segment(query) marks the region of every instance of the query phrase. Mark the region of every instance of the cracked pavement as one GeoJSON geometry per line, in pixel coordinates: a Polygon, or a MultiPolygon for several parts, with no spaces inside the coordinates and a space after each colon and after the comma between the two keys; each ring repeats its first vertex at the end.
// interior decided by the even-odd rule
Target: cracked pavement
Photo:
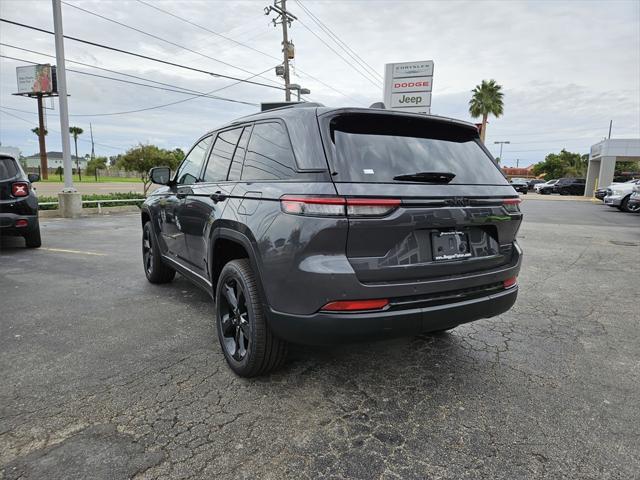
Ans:
{"type": "Polygon", "coordinates": [[[140,225],[138,215],[42,220],[44,250],[25,250],[18,239],[1,239],[0,264],[0,479],[174,479],[301,478],[356,479],[517,479],[534,478],[627,479],[640,477],[640,350],[638,265],[640,258],[640,217],[586,202],[523,202],[525,220],[518,236],[525,253],[518,301],[513,309],[499,317],[461,326],[448,334],[333,347],[293,347],[285,367],[270,376],[248,380],[237,378],[225,365],[214,330],[212,303],[207,295],[180,276],[170,285],[156,286],[146,283],[139,254],[140,225]]]}

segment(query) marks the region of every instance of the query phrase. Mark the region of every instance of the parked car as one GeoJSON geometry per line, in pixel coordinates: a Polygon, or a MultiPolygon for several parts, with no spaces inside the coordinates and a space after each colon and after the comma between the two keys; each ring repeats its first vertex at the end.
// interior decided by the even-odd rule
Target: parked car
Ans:
{"type": "Polygon", "coordinates": [[[605,206],[615,207],[626,212],[635,212],[635,202],[629,205],[631,198],[631,194],[635,192],[635,188],[639,185],[639,180],[633,180],[628,182],[613,184],[608,187],[607,194],[604,199],[605,206]]]}
{"type": "Polygon", "coordinates": [[[153,283],[170,282],[177,271],[214,296],[218,339],[229,367],[240,376],[260,375],[274,369],[284,361],[287,343],[320,344],[448,330],[464,323],[501,314],[514,305],[522,253],[515,237],[522,219],[518,196],[480,141],[474,125],[450,119],[374,109],[332,109],[309,103],[266,111],[245,117],[204,135],[195,143],[173,177],[166,166],[150,170],[153,182],[162,185],[142,204],[143,262],[146,278],[153,283]]]}
{"type": "Polygon", "coordinates": [[[534,190],[535,185],[542,184],[546,183],[545,182],[544,180],[538,179],[532,179],[527,182],[529,191],[534,190]]]}
{"type": "Polygon", "coordinates": [[[25,238],[26,247],[36,248],[41,246],[41,240],[38,216],[38,202],[36,193],[31,184],[39,180],[39,174],[25,174],[19,162],[12,156],[0,153],[0,236],[21,236],[25,238]]]}
{"type": "Polygon", "coordinates": [[[553,193],[553,189],[554,185],[558,182],[558,179],[552,179],[542,184],[538,184],[534,186],[534,189],[537,193],[542,194],[549,194],[553,193]]]}
{"type": "Polygon", "coordinates": [[[520,193],[527,194],[529,189],[528,184],[526,180],[521,178],[513,178],[510,182],[511,186],[518,192],[520,193]]]}
{"type": "Polygon", "coordinates": [[[607,187],[602,188],[598,188],[594,193],[595,198],[599,199],[604,201],[604,198],[607,194],[607,190],[613,186],[614,185],[620,183],[631,183],[636,184],[640,183],[640,179],[633,179],[622,181],[615,181],[617,177],[615,177],[613,183],[607,187]]]}
{"type": "Polygon", "coordinates": [[[561,178],[554,184],[553,188],[553,192],[562,195],[584,195],[586,184],[585,179],[575,178],[561,178]]]}
{"type": "Polygon", "coordinates": [[[627,208],[628,208],[630,212],[640,212],[640,186],[636,185],[636,187],[634,187],[634,191],[631,195],[629,200],[627,204],[627,208]]]}

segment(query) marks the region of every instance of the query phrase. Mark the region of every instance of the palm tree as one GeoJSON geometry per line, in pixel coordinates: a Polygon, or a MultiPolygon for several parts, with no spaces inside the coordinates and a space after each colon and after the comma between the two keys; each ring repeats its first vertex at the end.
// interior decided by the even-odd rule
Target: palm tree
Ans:
{"type": "Polygon", "coordinates": [[[77,146],[77,142],[78,136],[82,134],[83,133],[83,129],[79,127],[73,126],[72,126],[68,128],[70,133],[73,137],[75,146],[76,166],[79,176],[79,181],[81,181],[81,174],[79,164],[78,151],[77,146]]]}
{"type": "MultiPolygon", "coordinates": [[[[40,131],[39,127],[34,127],[36,128],[31,129],[32,132],[38,136],[40,135],[40,131]]],[[[44,135],[46,136],[48,133],[47,129],[44,129],[44,135]]]]}
{"type": "Polygon", "coordinates": [[[484,144],[486,133],[486,127],[488,115],[491,114],[497,118],[503,114],[503,99],[502,86],[497,84],[494,79],[488,81],[484,80],[472,90],[473,95],[469,103],[469,111],[472,117],[475,118],[482,116],[481,140],[484,144]]]}

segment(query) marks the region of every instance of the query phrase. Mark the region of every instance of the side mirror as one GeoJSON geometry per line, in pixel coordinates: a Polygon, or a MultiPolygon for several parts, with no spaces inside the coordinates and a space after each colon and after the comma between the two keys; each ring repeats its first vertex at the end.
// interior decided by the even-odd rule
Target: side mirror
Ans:
{"type": "Polygon", "coordinates": [[[155,167],[150,170],[150,178],[152,183],[162,185],[168,185],[170,182],[170,176],[171,172],[169,167],[155,167]]]}
{"type": "Polygon", "coordinates": [[[39,174],[31,173],[29,175],[28,173],[28,178],[29,182],[33,183],[38,181],[40,180],[40,176],[39,174]]]}

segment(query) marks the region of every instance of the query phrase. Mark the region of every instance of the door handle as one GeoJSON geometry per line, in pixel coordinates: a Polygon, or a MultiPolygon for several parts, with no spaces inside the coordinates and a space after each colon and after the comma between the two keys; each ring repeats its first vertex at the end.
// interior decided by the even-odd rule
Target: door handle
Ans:
{"type": "Polygon", "coordinates": [[[218,191],[209,196],[213,201],[215,203],[221,202],[226,200],[227,196],[222,193],[223,192],[218,191]]]}
{"type": "Polygon", "coordinates": [[[176,195],[176,196],[178,199],[182,199],[186,198],[187,194],[186,193],[178,192],[176,195]]]}

